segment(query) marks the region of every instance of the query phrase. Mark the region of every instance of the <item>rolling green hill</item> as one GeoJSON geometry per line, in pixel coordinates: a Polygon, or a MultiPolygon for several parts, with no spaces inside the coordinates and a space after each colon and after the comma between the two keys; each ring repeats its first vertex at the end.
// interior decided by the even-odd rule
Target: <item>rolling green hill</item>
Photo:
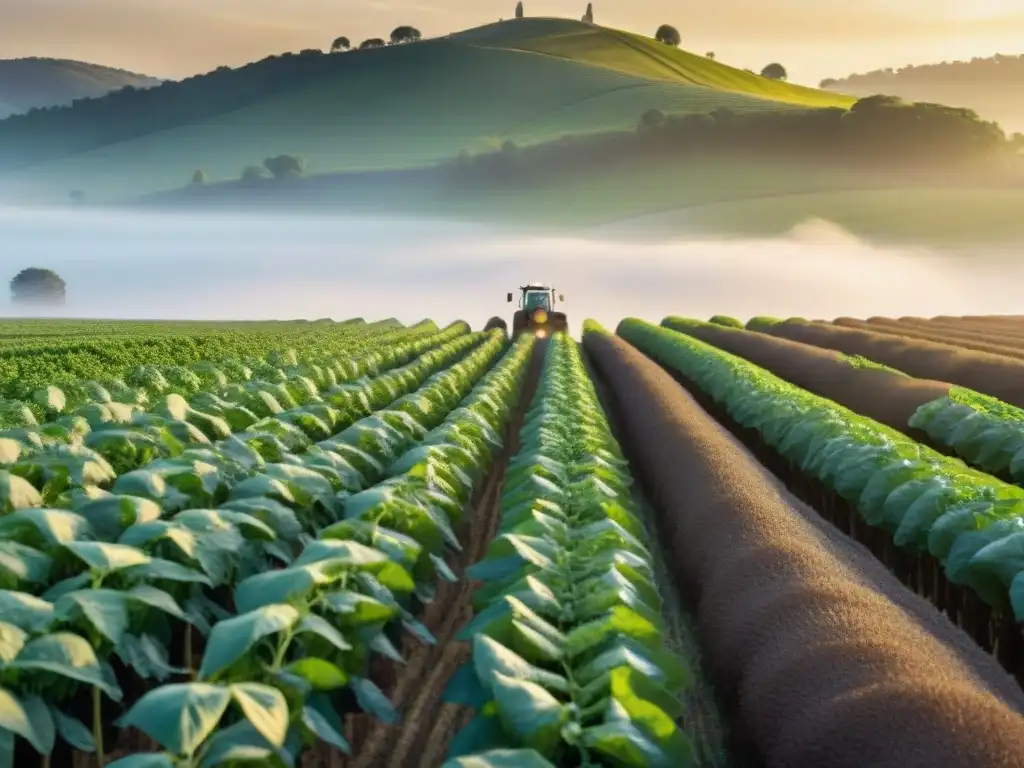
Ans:
{"type": "Polygon", "coordinates": [[[222,71],[131,99],[111,97],[107,116],[93,108],[87,145],[72,110],[58,110],[28,131],[27,124],[15,130],[0,122],[0,161],[14,159],[27,166],[0,174],[0,196],[27,201],[64,201],[71,190],[82,190],[92,201],[116,201],[183,186],[200,167],[211,181],[236,179],[243,167],[271,155],[290,152],[306,158],[308,174],[415,167],[455,158],[460,152],[493,148],[510,139],[524,145],[569,134],[633,128],[643,112],[654,107],[668,114],[709,111],[724,107],[737,111],[849,106],[851,97],[769,80],[635,35],[567,20],[525,19],[494,24],[422,43],[338,54],[298,56],[260,63],[260,77],[268,78],[287,65],[290,79],[276,78],[273,88],[253,85],[256,69],[244,75],[253,98],[239,97],[242,70],[222,71]],[[230,96],[226,112],[189,102],[190,93],[216,103],[217,87],[230,96]],[[108,122],[116,122],[125,139],[106,143],[108,122]]]}
{"type": "Polygon", "coordinates": [[[160,80],[131,72],[98,65],[68,60],[40,58],[0,60],[0,119],[36,107],[47,107],[69,104],[76,99],[98,97],[126,86],[148,87],[160,84],[160,80]]]}

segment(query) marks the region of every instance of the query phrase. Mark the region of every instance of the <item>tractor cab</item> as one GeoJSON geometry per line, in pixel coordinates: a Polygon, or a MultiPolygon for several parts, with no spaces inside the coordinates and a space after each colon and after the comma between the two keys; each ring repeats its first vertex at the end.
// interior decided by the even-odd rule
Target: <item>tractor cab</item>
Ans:
{"type": "MultiPolygon", "coordinates": [[[[567,319],[563,312],[555,312],[556,295],[555,288],[542,284],[532,282],[524,286],[520,286],[519,310],[515,313],[513,320],[513,339],[525,330],[530,330],[540,337],[547,336],[561,330],[567,330],[567,319]]],[[[507,295],[507,302],[512,303],[514,294],[510,291],[507,295]]],[[[557,301],[564,301],[564,296],[557,294],[557,301]]]]}

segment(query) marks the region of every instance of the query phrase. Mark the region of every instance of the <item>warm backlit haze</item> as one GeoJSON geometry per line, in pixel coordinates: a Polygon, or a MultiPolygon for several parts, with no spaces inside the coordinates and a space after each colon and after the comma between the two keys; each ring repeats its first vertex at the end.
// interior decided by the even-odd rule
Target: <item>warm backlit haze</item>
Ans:
{"type": "MultiPolygon", "coordinates": [[[[0,0],[0,58],[43,56],[84,60],[162,77],[183,77],[223,65],[236,66],[275,53],[312,47],[327,48],[334,37],[344,34],[354,41],[383,35],[399,24],[413,24],[430,37],[513,16],[515,0],[185,0],[0,0]]],[[[593,5],[597,23],[652,34],[661,22],[678,26],[685,50],[716,52],[719,60],[758,70],[770,61],[784,61],[793,81],[814,84],[823,78],[881,67],[1020,52],[1024,31],[1024,0],[866,0],[856,3],[825,0],[723,0],[695,5],[669,0],[599,0],[593,5]]],[[[582,0],[525,0],[526,14],[580,17],[587,3],[582,0]]]]}

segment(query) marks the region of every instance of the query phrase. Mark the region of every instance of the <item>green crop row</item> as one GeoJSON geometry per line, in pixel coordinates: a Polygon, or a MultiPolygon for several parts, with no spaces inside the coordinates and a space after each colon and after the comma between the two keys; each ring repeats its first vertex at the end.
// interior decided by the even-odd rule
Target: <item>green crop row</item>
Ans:
{"type": "Polygon", "coordinates": [[[265,359],[271,352],[289,350],[301,360],[351,354],[354,347],[371,338],[379,338],[401,330],[401,326],[384,323],[306,324],[296,325],[283,323],[273,329],[262,325],[250,330],[238,325],[224,330],[172,334],[132,333],[67,340],[33,341],[3,345],[0,350],[0,398],[30,401],[35,390],[49,386],[71,384],[80,380],[117,382],[142,363],[173,367],[185,367],[201,361],[217,362],[228,359],[243,361],[265,359]]]}
{"type": "Polygon", "coordinates": [[[675,370],[714,399],[738,424],[757,430],[766,444],[850,503],[866,523],[888,530],[896,546],[936,557],[950,582],[968,587],[998,611],[1012,610],[1019,621],[1024,615],[1024,491],[926,447],[896,431],[795,386],[745,360],[683,334],[654,326],[637,319],[626,319],[620,324],[618,334],[666,367],[675,370]]]}
{"type": "MultiPolygon", "coordinates": [[[[496,413],[498,428],[510,412],[515,383],[525,363],[524,345],[518,345],[492,370],[506,343],[502,333],[493,332],[460,361],[424,380],[420,387],[319,445],[344,463],[343,446],[360,451],[364,460],[354,482],[333,497],[339,501],[323,528],[318,514],[299,520],[305,534],[319,537],[297,541],[297,556],[282,568],[260,570],[236,583],[233,600],[237,614],[212,624],[196,682],[166,684],[144,695],[119,722],[143,731],[165,748],[163,753],[129,756],[110,765],[126,768],[139,764],[162,766],[219,765],[239,753],[273,767],[293,764],[303,748],[320,740],[348,752],[341,727],[342,690],[350,690],[361,708],[391,723],[399,716],[369,676],[370,656],[375,653],[398,661],[402,660],[385,630],[396,620],[426,643],[434,640],[408,609],[417,565],[432,567],[441,560],[445,543],[423,519],[444,520],[448,510],[432,481],[431,462],[403,462],[393,470],[375,471],[373,467],[387,467],[423,440],[466,422],[468,413],[479,417],[485,402],[505,402],[504,413],[496,413]],[[358,492],[384,473],[405,481],[390,485],[403,493],[358,492]]],[[[320,495],[305,509],[327,501],[320,495]]]]}
{"type": "MultiPolygon", "coordinates": [[[[76,749],[103,752],[102,695],[118,701],[122,694],[110,662],[115,659],[143,680],[160,680],[192,671],[192,627],[209,636],[212,624],[231,615],[222,590],[273,567],[291,566],[306,539],[340,517],[344,500],[368,483],[342,453],[311,444],[308,433],[293,452],[281,452],[266,433],[265,440],[244,441],[234,437],[183,452],[117,478],[110,493],[99,488],[114,478],[102,457],[80,446],[43,449],[1,476],[11,506],[37,490],[29,481],[71,489],[61,496],[72,509],[14,508],[0,518],[0,576],[6,590],[0,591],[0,636],[11,639],[3,654],[5,719],[0,722],[0,756],[13,755],[14,735],[23,737],[44,756],[52,751],[58,737],[76,749]],[[82,723],[83,711],[65,712],[82,685],[92,688],[92,731],[82,723]]],[[[329,392],[320,413],[337,415],[332,427],[338,430],[429,380],[428,388],[457,391],[460,377],[472,375],[502,348],[502,334],[464,334],[465,326],[455,326],[434,337],[406,343],[386,358],[398,361],[427,349],[410,364],[329,392]],[[454,362],[445,379],[426,378],[454,362]]],[[[264,689],[243,683],[228,692],[247,715],[276,707],[280,700],[264,689]]],[[[337,630],[311,619],[309,633],[337,644],[337,630]]],[[[352,543],[355,558],[372,572],[383,557],[361,551],[352,543]]],[[[164,765],[156,756],[137,756],[137,764],[164,765]]],[[[196,704],[191,693],[179,700],[188,708],[196,704]]],[[[221,694],[200,688],[195,693],[215,698],[221,694]]],[[[360,687],[374,701],[373,688],[360,687]]],[[[349,455],[364,454],[353,444],[349,455]]],[[[306,421],[297,424],[315,433],[306,421]]]]}
{"type": "Polygon", "coordinates": [[[508,467],[502,496],[500,531],[483,560],[472,567],[468,576],[486,583],[473,597],[478,614],[460,636],[472,642],[472,660],[455,673],[445,693],[446,700],[476,708],[477,716],[454,738],[446,767],[520,766],[538,768],[555,765],[684,766],[693,762],[690,742],[673,720],[681,715],[680,695],[689,671],[664,645],[661,632],[661,600],[655,581],[645,528],[633,507],[628,470],[602,411],[575,342],[562,333],[551,339],[538,391],[520,433],[521,448],[508,467]]]}

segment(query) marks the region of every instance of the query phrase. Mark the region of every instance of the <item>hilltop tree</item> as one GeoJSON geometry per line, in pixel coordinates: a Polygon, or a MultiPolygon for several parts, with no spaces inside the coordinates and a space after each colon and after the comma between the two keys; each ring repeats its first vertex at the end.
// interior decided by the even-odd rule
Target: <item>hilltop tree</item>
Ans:
{"type": "Polygon", "coordinates": [[[678,47],[681,43],[681,36],[678,30],[673,26],[667,24],[663,24],[656,29],[655,38],[656,40],[667,45],[678,47]]]}
{"type": "Polygon", "coordinates": [[[359,46],[359,50],[379,48],[385,47],[386,44],[384,40],[380,38],[372,38],[363,41],[359,46]]]}
{"type": "Polygon", "coordinates": [[[304,160],[300,157],[293,155],[283,154],[278,156],[265,158],[263,165],[275,179],[301,176],[304,168],[304,160]]]}
{"type": "Polygon", "coordinates": [[[10,281],[10,286],[12,301],[20,303],[55,304],[63,304],[66,296],[66,282],[52,270],[32,267],[22,270],[10,281]]]}
{"type": "Polygon", "coordinates": [[[351,48],[351,44],[349,38],[342,36],[335,39],[332,44],[330,49],[332,53],[349,50],[351,48]]]}
{"type": "Polygon", "coordinates": [[[519,19],[523,18],[524,14],[523,2],[520,0],[519,1],[516,6],[515,11],[515,18],[519,19]]]}
{"type": "Polygon", "coordinates": [[[207,179],[205,172],[201,169],[197,169],[194,173],[192,177],[192,184],[196,185],[200,185],[205,183],[207,179]]]}
{"type": "Polygon", "coordinates": [[[637,129],[640,134],[650,133],[656,131],[664,126],[666,122],[666,116],[661,110],[651,108],[642,114],[637,129]]]}
{"type": "Polygon", "coordinates": [[[241,174],[241,181],[248,183],[254,183],[262,179],[264,175],[263,167],[251,165],[244,168],[241,174]]]}
{"type": "Polygon", "coordinates": [[[770,79],[783,81],[788,79],[788,74],[785,68],[780,63],[771,63],[764,68],[761,72],[762,76],[770,79]]]}
{"type": "Polygon", "coordinates": [[[586,11],[582,18],[582,22],[593,24],[594,20],[593,13],[592,3],[588,3],[587,6],[586,11]]]}
{"type": "Polygon", "coordinates": [[[713,61],[716,59],[716,53],[713,51],[709,51],[705,54],[706,58],[707,58],[713,61]]]}
{"type": "Polygon", "coordinates": [[[390,33],[390,43],[394,45],[418,41],[422,39],[422,35],[419,30],[411,26],[404,25],[396,28],[390,33]]]}

